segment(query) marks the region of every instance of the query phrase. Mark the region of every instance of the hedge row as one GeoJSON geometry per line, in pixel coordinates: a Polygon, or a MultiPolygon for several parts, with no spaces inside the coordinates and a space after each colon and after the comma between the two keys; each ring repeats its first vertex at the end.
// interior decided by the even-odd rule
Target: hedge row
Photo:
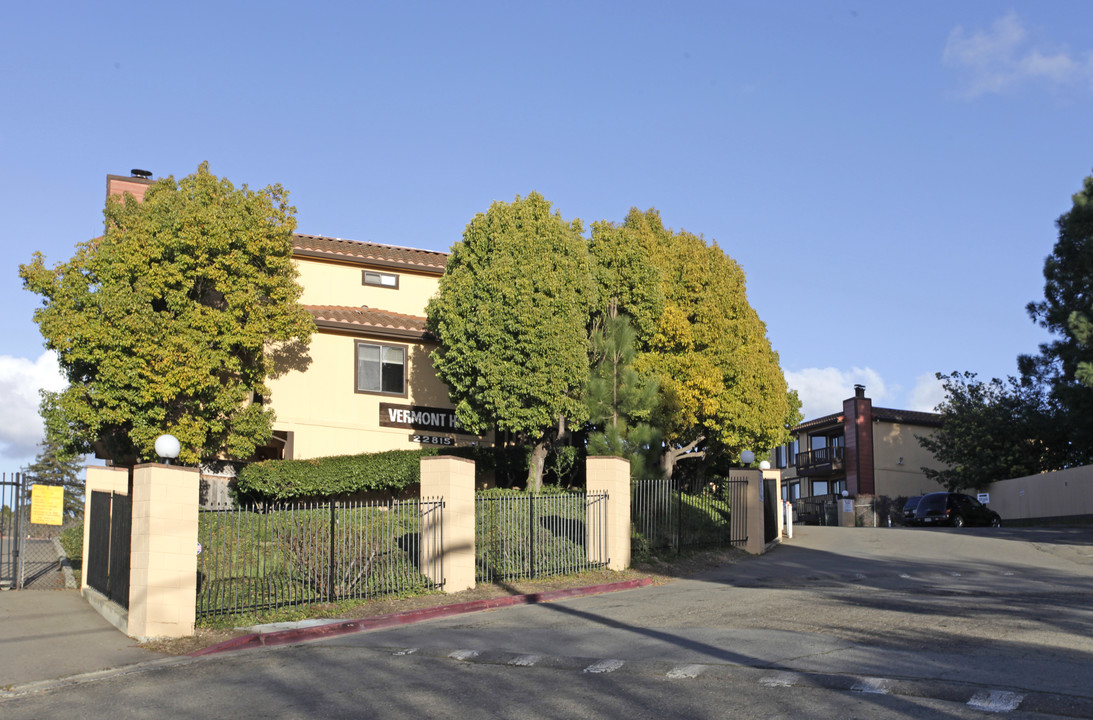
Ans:
{"type": "Polygon", "coordinates": [[[287,499],[334,496],[364,491],[386,491],[394,494],[420,481],[420,459],[424,456],[438,454],[435,448],[417,450],[399,450],[368,454],[335,456],[303,460],[272,460],[249,464],[242,468],[238,476],[238,488],[243,494],[273,499],[287,499]]]}
{"type": "MultiPolygon", "coordinates": [[[[335,456],[303,460],[269,460],[246,465],[239,471],[237,490],[246,496],[280,500],[337,496],[365,491],[387,492],[395,495],[420,482],[420,458],[440,454],[441,448],[424,448],[415,450],[397,450],[366,454],[335,456]]],[[[499,454],[492,448],[463,447],[459,448],[443,448],[443,453],[475,460],[477,473],[509,473],[522,462],[526,473],[526,452],[522,449],[507,449],[499,454]]]]}

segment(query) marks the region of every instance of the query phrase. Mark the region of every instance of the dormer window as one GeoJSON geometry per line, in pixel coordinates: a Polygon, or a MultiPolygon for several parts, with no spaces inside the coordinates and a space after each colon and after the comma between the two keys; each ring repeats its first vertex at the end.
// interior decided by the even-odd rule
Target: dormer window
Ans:
{"type": "Polygon", "coordinates": [[[366,285],[376,286],[394,289],[398,289],[399,285],[399,276],[394,274],[365,270],[363,272],[363,284],[366,285]]]}

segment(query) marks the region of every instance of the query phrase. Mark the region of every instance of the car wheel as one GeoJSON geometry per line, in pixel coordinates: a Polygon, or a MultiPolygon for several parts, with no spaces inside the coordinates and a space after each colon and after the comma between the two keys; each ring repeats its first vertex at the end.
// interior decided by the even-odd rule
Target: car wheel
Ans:
{"type": "Polygon", "coordinates": [[[960,528],[964,527],[965,523],[964,518],[959,515],[954,515],[952,519],[952,526],[955,528],[960,528]]]}
{"type": "Polygon", "coordinates": [[[990,526],[994,528],[997,528],[1001,526],[1001,522],[999,517],[993,517],[991,520],[990,526]]]}

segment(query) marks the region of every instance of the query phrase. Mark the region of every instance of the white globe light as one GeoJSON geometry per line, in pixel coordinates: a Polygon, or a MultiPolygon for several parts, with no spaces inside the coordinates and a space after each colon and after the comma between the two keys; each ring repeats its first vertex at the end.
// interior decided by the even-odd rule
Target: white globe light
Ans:
{"type": "Polygon", "coordinates": [[[157,437],[154,446],[155,451],[159,457],[171,459],[177,458],[180,452],[180,443],[178,439],[172,435],[168,434],[164,434],[157,437]]]}
{"type": "Polygon", "coordinates": [[[759,466],[761,470],[769,470],[771,466],[769,461],[763,460],[765,461],[760,462],[759,466]]]}
{"type": "Polygon", "coordinates": [[[749,450],[746,450],[741,453],[741,462],[746,465],[750,465],[754,462],[755,456],[753,452],[749,450]]]}

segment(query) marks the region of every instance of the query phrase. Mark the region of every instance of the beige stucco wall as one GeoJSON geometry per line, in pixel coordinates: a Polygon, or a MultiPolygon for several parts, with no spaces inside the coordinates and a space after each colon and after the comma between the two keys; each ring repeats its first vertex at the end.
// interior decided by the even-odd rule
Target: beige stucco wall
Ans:
{"type": "MultiPolygon", "coordinates": [[[[376,341],[388,344],[403,345],[408,348],[408,396],[398,396],[355,392],[355,343],[364,338],[326,332],[314,333],[309,348],[310,364],[305,372],[294,370],[270,382],[272,407],[276,415],[274,430],[293,432],[293,458],[299,459],[399,449],[416,449],[424,446],[411,441],[412,429],[380,427],[380,403],[450,408],[446,386],[436,378],[427,354],[434,348],[431,344],[406,342],[386,339],[376,341]]],[[[448,434],[460,446],[477,440],[476,435],[448,434]]],[[[429,430],[428,435],[445,435],[429,430]]]]}
{"type": "Polygon", "coordinates": [[[303,286],[302,305],[331,305],[353,307],[365,306],[400,313],[424,317],[427,303],[437,290],[440,278],[435,275],[425,275],[389,269],[373,268],[378,272],[397,275],[399,279],[399,289],[362,285],[363,265],[333,262],[308,258],[296,257],[295,262],[300,275],[297,281],[303,286]]]}
{"type": "Polygon", "coordinates": [[[989,506],[1001,515],[1004,524],[1008,520],[1093,515],[1093,465],[1000,481],[991,484],[988,489],[990,496],[989,506]]]}
{"type": "Polygon", "coordinates": [[[874,465],[876,495],[892,497],[909,496],[944,490],[938,483],[925,477],[921,470],[923,466],[933,467],[937,464],[932,454],[919,445],[915,435],[932,435],[933,429],[918,426],[887,422],[876,422],[873,429],[874,465]]]}

